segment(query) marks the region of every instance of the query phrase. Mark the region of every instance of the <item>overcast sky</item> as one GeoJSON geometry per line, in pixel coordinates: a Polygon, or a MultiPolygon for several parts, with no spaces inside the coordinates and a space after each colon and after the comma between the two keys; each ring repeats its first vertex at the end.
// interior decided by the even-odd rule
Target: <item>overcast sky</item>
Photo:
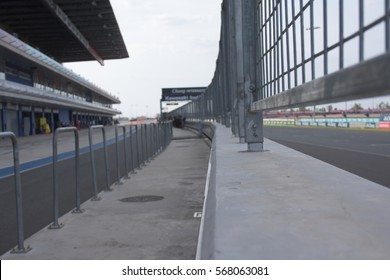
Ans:
{"type": "MultiPolygon", "coordinates": [[[[100,66],[97,61],[77,63],[67,63],[66,66],[87,79],[120,98],[122,104],[115,106],[127,117],[133,117],[143,115],[153,117],[160,112],[161,88],[186,87],[207,87],[210,83],[214,73],[219,46],[221,0],[110,0],[130,56],[128,59],[105,61],[105,66],[100,66]]],[[[358,17],[357,0],[344,1],[346,14],[345,19],[345,35],[356,31],[358,27],[358,17]]],[[[370,23],[383,13],[383,0],[365,0],[365,24],[370,23]]],[[[338,6],[336,1],[328,1],[329,7],[330,24],[335,26],[329,34],[329,44],[338,40],[338,6]]],[[[384,43],[377,43],[375,31],[367,34],[365,40],[367,45],[365,59],[384,52],[384,43]]],[[[346,66],[358,63],[357,48],[352,46],[346,46],[346,66]]],[[[322,29],[322,1],[315,1],[315,25],[322,29]]],[[[390,103],[390,97],[382,97],[360,102],[365,108],[377,106],[382,100],[390,103]]],[[[355,100],[336,104],[337,108],[347,109],[353,106],[355,100]]],[[[329,61],[329,72],[337,71],[338,56],[333,61],[329,61]]],[[[316,53],[323,45],[322,37],[316,34],[316,53]]],[[[310,32],[305,32],[306,37],[310,32]]],[[[323,75],[319,70],[318,75],[323,75]]]]}
{"type": "Polygon", "coordinates": [[[87,79],[120,98],[122,104],[115,107],[122,111],[123,116],[131,117],[142,115],[155,116],[160,110],[161,89],[173,87],[207,87],[211,81],[215,68],[215,62],[218,54],[220,31],[220,20],[221,0],[110,0],[130,57],[122,60],[105,60],[105,66],[100,66],[97,62],[67,63],[66,66],[87,79]]]}

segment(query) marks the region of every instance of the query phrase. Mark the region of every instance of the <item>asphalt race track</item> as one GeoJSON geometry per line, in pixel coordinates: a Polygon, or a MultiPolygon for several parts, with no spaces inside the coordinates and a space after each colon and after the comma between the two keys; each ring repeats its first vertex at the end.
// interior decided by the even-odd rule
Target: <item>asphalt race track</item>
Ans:
{"type": "MultiPolygon", "coordinates": [[[[352,130],[344,129],[304,127],[276,127],[268,126],[264,128],[264,137],[318,159],[333,165],[384,186],[390,188],[390,132],[386,131],[362,130],[352,130]]],[[[326,180],[326,178],[319,178],[319,180],[326,180]]],[[[304,168],[310,169],[310,166],[304,168]]]]}

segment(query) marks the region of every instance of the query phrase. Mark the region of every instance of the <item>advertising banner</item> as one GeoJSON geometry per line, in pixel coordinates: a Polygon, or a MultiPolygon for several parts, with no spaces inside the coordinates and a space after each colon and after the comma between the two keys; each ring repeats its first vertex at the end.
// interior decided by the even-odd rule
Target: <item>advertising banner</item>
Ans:
{"type": "Polygon", "coordinates": [[[378,126],[378,128],[390,129],[390,115],[381,115],[380,118],[378,126]]]}

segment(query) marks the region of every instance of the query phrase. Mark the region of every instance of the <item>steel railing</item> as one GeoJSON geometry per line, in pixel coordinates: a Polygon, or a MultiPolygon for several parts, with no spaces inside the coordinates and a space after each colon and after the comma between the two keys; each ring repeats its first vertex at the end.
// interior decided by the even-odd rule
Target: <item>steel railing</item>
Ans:
{"type": "MultiPolygon", "coordinates": [[[[170,143],[172,139],[172,122],[161,122],[157,124],[139,125],[116,125],[115,130],[116,162],[116,169],[117,184],[122,178],[129,179],[128,175],[130,172],[135,173],[135,169],[145,165],[157,155],[161,153],[170,143]],[[125,172],[124,177],[120,172],[120,156],[119,149],[120,141],[123,141],[125,172]],[[122,129],[123,133],[120,138],[118,130],[122,129]],[[128,165],[131,161],[131,167],[128,165]]],[[[58,140],[59,134],[67,132],[73,132],[75,137],[75,146],[74,150],[75,158],[75,184],[76,208],[71,212],[76,213],[83,213],[81,206],[80,192],[81,188],[86,187],[79,184],[80,161],[79,135],[76,127],[57,128],[53,134],[53,210],[53,223],[48,227],[51,229],[58,229],[62,228],[63,224],[59,222],[59,187],[57,175],[58,173],[58,140]]],[[[24,246],[24,228],[23,215],[21,175],[19,163],[19,151],[17,139],[14,133],[10,132],[0,132],[0,140],[5,139],[11,139],[13,145],[15,186],[16,208],[17,232],[17,247],[12,250],[11,253],[25,253],[32,249],[24,246]]],[[[90,163],[92,172],[93,192],[92,200],[99,200],[96,178],[96,160],[93,153],[97,148],[93,143],[92,130],[102,130],[106,180],[104,191],[113,190],[110,186],[109,171],[107,151],[108,142],[106,138],[105,126],[91,126],[88,135],[89,141],[90,163]]]]}

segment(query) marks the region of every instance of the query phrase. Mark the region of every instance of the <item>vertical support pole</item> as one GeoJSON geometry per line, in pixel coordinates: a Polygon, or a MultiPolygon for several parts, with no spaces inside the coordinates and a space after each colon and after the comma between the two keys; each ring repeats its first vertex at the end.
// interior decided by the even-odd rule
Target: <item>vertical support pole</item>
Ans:
{"type": "Polygon", "coordinates": [[[390,50],[390,13],[389,15],[390,9],[390,2],[389,0],[385,0],[385,37],[386,38],[385,45],[386,52],[389,52],[390,50]]]}
{"type": "MultiPolygon", "coordinates": [[[[362,62],[364,59],[364,2],[363,0],[359,0],[359,62],[362,62]]],[[[386,14],[387,16],[388,12],[386,9],[386,14]]],[[[385,2],[388,2],[388,0],[385,0],[385,2]]]]}
{"type": "Polygon", "coordinates": [[[53,213],[54,219],[53,224],[49,225],[49,229],[59,229],[63,227],[63,224],[59,224],[58,220],[59,218],[59,193],[57,168],[58,156],[58,137],[59,133],[63,132],[72,131],[74,132],[75,140],[75,186],[76,208],[71,213],[81,213],[84,211],[80,209],[81,201],[80,197],[79,176],[80,163],[79,150],[79,137],[78,132],[76,127],[66,127],[64,128],[59,128],[53,132],[53,213]]]}
{"type": "Polygon", "coordinates": [[[6,132],[7,130],[7,119],[6,108],[5,110],[6,106],[6,103],[4,103],[2,104],[1,115],[2,113],[1,121],[2,119],[1,127],[1,131],[6,132]]]}
{"type": "MultiPolygon", "coordinates": [[[[300,30],[301,36],[301,59],[302,67],[301,65],[302,79],[302,83],[304,83],[306,82],[306,78],[305,63],[304,64],[305,58],[305,33],[304,24],[303,5],[303,0],[300,0],[300,10],[302,14],[301,14],[300,18],[300,22],[301,32],[300,30]]],[[[275,93],[276,94],[277,94],[276,90],[275,93]]]]}
{"type": "Polygon", "coordinates": [[[105,164],[106,182],[106,189],[105,187],[104,191],[112,191],[112,188],[110,188],[110,179],[109,174],[108,157],[107,144],[106,140],[106,136],[105,127],[103,126],[101,126],[103,134],[103,138],[104,152],[105,164]]]}
{"type": "Polygon", "coordinates": [[[96,179],[96,170],[93,145],[92,137],[92,133],[94,129],[101,129],[102,131],[103,138],[104,156],[105,165],[106,181],[106,186],[104,190],[105,191],[113,191],[110,187],[109,171],[108,162],[108,157],[106,140],[106,136],[105,129],[103,125],[94,125],[96,126],[91,126],[89,130],[89,137],[90,155],[92,171],[93,188],[94,194],[93,198],[90,200],[95,201],[102,199],[98,196],[97,184],[96,179]]]}
{"type": "Polygon", "coordinates": [[[51,127],[51,131],[53,134],[55,130],[54,115],[54,111],[55,110],[51,109],[50,118],[51,118],[50,123],[51,121],[51,125],[50,129],[51,127]]]}
{"type": "Polygon", "coordinates": [[[145,158],[147,163],[150,163],[150,134],[148,137],[148,126],[150,125],[144,124],[145,141],[145,158]]]}
{"type": "Polygon", "coordinates": [[[158,153],[159,155],[162,151],[161,138],[161,129],[162,123],[160,122],[158,122],[157,127],[157,135],[158,149],[158,153]]]}
{"type": "Polygon", "coordinates": [[[135,155],[133,147],[133,127],[131,124],[129,127],[129,146],[131,161],[131,174],[137,174],[137,172],[135,170],[136,166],[135,161],[135,155]]]}
{"type": "Polygon", "coordinates": [[[339,70],[342,70],[344,67],[344,0],[339,0],[339,70]]]}
{"type": "Polygon", "coordinates": [[[77,128],[72,128],[75,138],[75,187],[76,207],[72,212],[73,213],[81,213],[85,211],[80,208],[81,206],[80,187],[80,172],[80,157],[79,140],[79,136],[77,128]]]}
{"type": "Polygon", "coordinates": [[[144,126],[142,123],[140,126],[141,129],[140,130],[141,147],[141,163],[142,161],[141,165],[145,167],[146,165],[146,156],[144,150],[145,143],[144,140],[144,126]]]}
{"type": "Polygon", "coordinates": [[[94,152],[93,145],[92,134],[94,126],[90,126],[89,131],[89,141],[90,159],[92,173],[92,177],[93,189],[94,195],[91,200],[94,201],[98,201],[102,199],[98,195],[97,183],[96,178],[96,170],[94,152]]]}
{"type": "Polygon", "coordinates": [[[138,125],[135,125],[135,141],[136,145],[137,159],[137,166],[138,170],[139,170],[143,169],[141,167],[140,150],[138,138],[138,125]]]}
{"type": "Polygon", "coordinates": [[[35,129],[35,114],[34,107],[32,107],[31,113],[30,128],[31,130],[29,134],[31,135],[35,135],[36,134],[35,129]]]}
{"type": "Polygon", "coordinates": [[[237,130],[239,139],[239,143],[245,143],[245,103],[244,84],[243,61],[243,37],[241,30],[243,30],[242,7],[242,0],[234,1],[235,27],[235,43],[236,59],[236,63],[235,67],[237,70],[236,92],[237,108],[237,116],[238,126],[237,130]]]}
{"type": "Polygon", "coordinates": [[[248,0],[246,1],[242,1],[242,12],[243,26],[242,30],[243,36],[243,54],[244,76],[245,107],[246,116],[245,114],[245,140],[248,145],[248,151],[253,152],[258,152],[263,151],[263,116],[262,112],[251,112],[250,110],[252,102],[255,100],[256,88],[256,65],[257,59],[256,52],[257,48],[256,37],[256,16],[255,16],[257,1],[255,0],[248,0]]]}
{"type": "MultiPolygon", "coordinates": [[[[127,138],[126,127],[127,126],[122,126],[123,136],[124,155],[125,167],[125,174],[124,179],[130,179],[129,172],[130,172],[129,167],[128,161],[129,155],[126,139],[127,138]]],[[[131,139],[129,136],[130,146],[131,144],[131,139]]]]}
{"type": "Polygon", "coordinates": [[[12,250],[11,253],[26,253],[32,249],[30,247],[24,248],[24,231],[22,197],[22,192],[20,170],[19,155],[19,151],[17,139],[14,133],[10,132],[0,132],[0,141],[4,138],[10,138],[12,142],[13,148],[14,172],[15,191],[16,207],[17,231],[17,247],[12,250]]]}
{"type": "Polygon", "coordinates": [[[17,111],[17,115],[18,131],[18,137],[24,136],[23,135],[23,123],[22,110],[20,106],[19,107],[17,111]]]}
{"type": "MultiPolygon", "coordinates": [[[[117,180],[116,185],[121,185],[123,184],[121,180],[120,171],[120,167],[119,150],[119,144],[118,129],[118,125],[115,125],[115,135],[116,153],[116,162],[117,176],[117,180]]],[[[125,142],[125,137],[124,140],[125,142]]]]}
{"type": "Polygon", "coordinates": [[[63,224],[59,224],[58,220],[59,218],[59,194],[58,185],[57,172],[58,152],[57,144],[58,140],[58,132],[56,131],[53,135],[53,187],[53,223],[47,228],[52,229],[59,229],[63,227],[63,224]]]}
{"type": "Polygon", "coordinates": [[[328,32],[327,28],[328,24],[328,8],[327,1],[329,0],[324,0],[323,3],[323,26],[324,26],[323,30],[324,46],[323,44],[324,54],[324,63],[323,61],[324,67],[324,75],[327,75],[328,73],[328,32]]]}

